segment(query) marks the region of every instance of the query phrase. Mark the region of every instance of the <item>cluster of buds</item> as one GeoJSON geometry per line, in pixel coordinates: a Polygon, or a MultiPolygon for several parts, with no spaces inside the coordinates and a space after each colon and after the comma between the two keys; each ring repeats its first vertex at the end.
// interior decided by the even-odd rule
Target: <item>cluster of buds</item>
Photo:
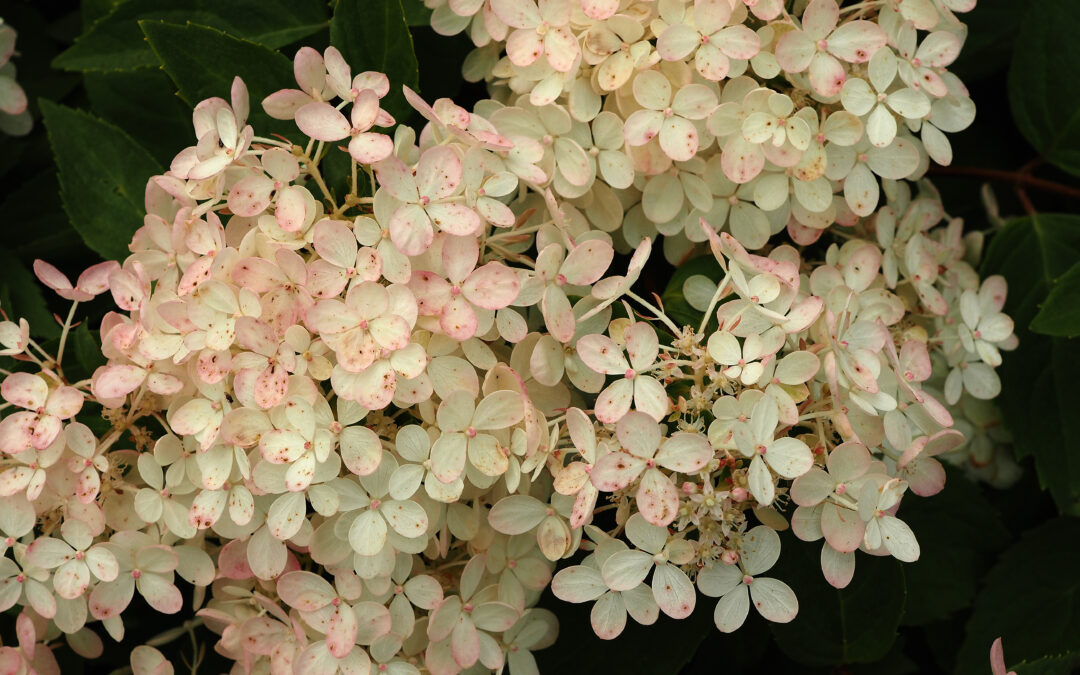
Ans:
{"type": "MultiPolygon", "coordinates": [[[[930,161],[949,161],[948,132],[968,125],[974,107],[948,66],[965,35],[953,12],[971,8],[971,0],[877,0],[839,8],[834,0],[800,2],[797,16],[776,0],[485,0],[430,0],[436,31],[469,31],[478,48],[464,68],[490,84],[493,98],[468,109],[404,92],[426,123],[419,133],[395,123],[380,103],[392,86],[381,73],[353,73],[336,48],[297,52],[296,84],[261,101],[268,115],[297,123],[288,139],[256,136],[243,81],[193,111],[197,142],[146,184],[146,217],[125,261],[92,266],[74,283],[43,261],[34,266],[40,280],[73,304],[55,357],[30,338],[26,321],[0,322],[0,353],[19,360],[2,384],[0,528],[6,537],[0,609],[20,605],[20,646],[0,649],[4,666],[49,669],[50,651],[32,647],[62,631],[81,653],[101,649],[87,621],[122,639],[125,610],[136,591],[157,611],[174,614],[191,601],[238,672],[445,674],[485,669],[536,672],[532,653],[556,639],[556,616],[535,606],[546,587],[568,602],[593,602],[592,625],[600,638],[615,638],[627,623],[689,616],[699,592],[718,600],[714,620],[722,632],[742,626],[751,604],[770,622],[795,618],[798,600],[784,581],[763,576],[780,556],[780,530],[823,543],[822,574],[837,588],[850,583],[858,551],[912,561],[920,557],[916,534],[896,515],[904,495],[929,496],[945,487],[943,460],[985,466],[994,460],[990,416],[977,405],[998,395],[1001,352],[1016,345],[1001,278],[978,279],[977,249],[921,176],[930,161]],[[682,291],[702,320],[686,326],[634,290],[659,236],[666,256],[679,261],[699,248],[719,265],[719,279],[691,275],[682,291]],[[79,304],[105,292],[118,306],[99,325],[105,364],[83,382],[65,379],[62,352],[79,304]],[[79,419],[87,402],[102,406],[109,429],[97,435],[79,419]],[[348,153],[349,175],[324,175],[327,153],[348,153]],[[582,550],[581,563],[554,570],[582,550]]],[[[149,646],[132,653],[135,672],[158,672],[161,656],[149,646]]]]}

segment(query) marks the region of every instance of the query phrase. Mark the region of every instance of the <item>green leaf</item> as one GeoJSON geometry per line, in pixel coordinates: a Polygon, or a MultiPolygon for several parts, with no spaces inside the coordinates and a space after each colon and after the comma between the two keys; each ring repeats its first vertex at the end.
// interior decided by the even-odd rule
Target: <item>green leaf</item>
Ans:
{"type": "Polygon", "coordinates": [[[48,135],[58,169],[62,200],[70,221],[87,246],[105,258],[120,259],[126,257],[131,236],[143,223],[145,186],[149,178],[162,172],[162,168],[149,153],[118,128],[86,113],[42,100],[41,106],[48,135]]]}
{"type": "Polygon", "coordinates": [[[790,585],[799,599],[799,614],[789,624],[770,624],[773,635],[782,650],[792,659],[810,666],[837,665],[877,661],[891,650],[905,606],[905,578],[900,563],[891,557],[858,556],[854,578],[846,589],[835,589],[826,582],[820,569],[820,553],[822,542],[800,542],[793,537],[785,540],[779,563],[766,574],[790,585]]]}
{"type": "Polygon", "coordinates": [[[944,491],[928,499],[912,495],[904,499],[899,515],[914,531],[920,543],[921,553],[919,560],[903,567],[908,596],[903,623],[907,625],[919,625],[948,618],[951,614],[967,607],[976,594],[978,581],[989,567],[993,555],[1009,542],[1009,533],[992,504],[984,498],[978,486],[957,471],[950,470],[944,491]]]}
{"type": "Polygon", "coordinates": [[[213,27],[271,48],[281,47],[316,32],[326,26],[327,18],[324,3],[319,0],[230,0],[226,2],[210,0],[129,0],[113,7],[108,14],[95,22],[76,42],[53,61],[54,67],[71,71],[92,71],[96,72],[145,68],[159,65],[158,60],[144,39],[138,21],[153,20],[177,23],[190,22],[213,27]]]}
{"type": "MultiPolygon", "coordinates": [[[[715,284],[720,282],[723,277],[723,270],[713,255],[709,254],[694,258],[678,266],[661,295],[664,312],[680,326],[689,325],[696,329],[700,324],[704,313],[696,309],[687,302],[684,296],[684,285],[687,279],[693,276],[700,275],[707,277],[715,284]]],[[[716,323],[715,317],[710,317],[710,325],[715,327],[716,323]]]]}
{"type": "Polygon", "coordinates": [[[85,73],[84,84],[94,113],[125,130],[163,164],[168,165],[178,152],[196,141],[192,127],[191,108],[175,95],[175,87],[168,75],[157,69],[141,69],[132,71],[114,71],[106,73],[85,73]]]}
{"type": "Polygon", "coordinates": [[[1031,324],[1031,330],[1047,335],[1072,338],[1080,335],[1080,263],[1077,263],[1066,273],[1056,280],[1045,302],[1031,324]]]}
{"type": "Polygon", "coordinates": [[[402,84],[418,90],[419,71],[413,45],[401,0],[338,0],[334,7],[333,17],[330,22],[331,44],[338,48],[351,67],[354,74],[365,71],[376,71],[386,73],[390,81],[390,92],[383,100],[382,107],[402,123],[410,116],[412,110],[401,91],[402,84]]]}
{"type": "Polygon", "coordinates": [[[1069,675],[1076,672],[1075,668],[1080,662],[1080,653],[1072,652],[1070,653],[1044,657],[1034,660],[1015,664],[1012,668],[1019,675],[1069,675]]]}
{"type": "Polygon", "coordinates": [[[992,238],[982,268],[983,275],[1002,274],[1010,284],[1005,310],[1015,321],[1019,347],[1013,352],[1005,353],[999,372],[1002,382],[1002,392],[998,400],[1006,425],[1010,429],[1018,457],[1034,456],[1041,485],[1050,492],[1060,511],[1080,514],[1080,438],[1071,427],[1071,417],[1080,407],[1080,361],[1075,356],[1079,342],[1037,334],[1028,329],[1054,281],[1064,275],[1080,257],[1080,216],[1039,214],[1012,221],[992,238]]]}
{"type": "Polygon", "coordinates": [[[26,319],[29,323],[31,336],[47,339],[58,337],[60,332],[59,327],[49,310],[42,291],[43,287],[36,278],[19,260],[6,250],[0,249],[0,306],[9,320],[26,319]]]}
{"type": "Polygon", "coordinates": [[[1002,637],[1006,664],[1017,664],[1080,649],[1080,550],[1080,521],[1062,516],[1025,533],[1017,543],[1002,555],[985,579],[967,626],[965,639],[959,650],[956,674],[984,675],[987,671],[990,645],[998,637],[1002,637]]]}
{"type": "Polygon", "coordinates": [[[432,14],[432,10],[425,6],[422,0],[401,0],[401,3],[407,25],[412,27],[429,26],[432,14]]]}
{"type": "Polygon", "coordinates": [[[154,21],[142,21],[139,25],[166,72],[179,89],[179,94],[190,107],[207,98],[218,96],[228,99],[234,77],[241,76],[247,87],[251,101],[249,120],[257,135],[265,136],[271,133],[292,134],[298,133],[294,122],[271,119],[262,109],[261,102],[269,94],[294,84],[292,62],[279,53],[261,45],[229,35],[214,28],[192,24],[181,25],[154,21]]]}
{"type": "Polygon", "coordinates": [[[1017,125],[1028,140],[1041,155],[1065,171],[1080,176],[1080,89],[1069,84],[1075,79],[1077,67],[1080,63],[1080,42],[1075,39],[1076,26],[1080,26],[1080,4],[1074,0],[1040,0],[1031,4],[1022,22],[1009,75],[1009,95],[1013,114],[1017,125]],[[1043,47],[1053,45],[1052,49],[1043,47]]]}
{"type": "Polygon", "coordinates": [[[1012,56],[1012,47],[1016,40],[1020,24],[1030,0],[980,0],[971,12],[960,15],[960,19],[968,26],[968,32],[960,56],[948,69],[968,84],[1006,69],[1012,56]]]}
{"type": "Polygon", "coordinates": [[[63,361],[65,375],[73,382],[78,375],[79,379],[91,377],[97,368],[104,365],[107,361],[101,351],[99,340],[91,333],[86,320],[76,328],[70,332],[68,340],[68,350],[63,361]],[[72,368],[73,364],[78,368],[72,368]]]}

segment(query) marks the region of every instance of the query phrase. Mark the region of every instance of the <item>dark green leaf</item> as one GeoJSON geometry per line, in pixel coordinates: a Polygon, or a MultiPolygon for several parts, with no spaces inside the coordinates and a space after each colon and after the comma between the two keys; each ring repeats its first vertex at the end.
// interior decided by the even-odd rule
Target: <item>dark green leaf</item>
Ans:
{"type": "Polygon", "coordinates": [[[412,111],[400,90],[403,85],[418,89],[418,66],[401,0],[337,0],[330,24],[331,43],[338,48],[351,67],[354,74],[365,71],[376,71],[386,73],[390,81],[390,92],[383,100],[382,107],[400,121],[405,121],[412,111]]]}
{"type": "Polygon", "coordinates": [[[993,555],[1009,542],[1009,533],[992,505],[982,495],[979,487],[957,471],[950,471],[944,491],[930,498],[907,497],[904,501],[899,515],[913,529],[920,543],[921,553],[919,560],[903,567],[908,596],[903,624],[918,625],[945,619],[951,614],[968,606],[975,596],[978,581],[989,567],[993,555]]]}
{"type": "Polygon", "coordinates": [[[960,56],[948,69],[967,83],[995,74],[1006,69],[1012,56],[1012,46],[1015,42],[1022,18],[1031,0],[979,0],[974,10],[959,17],[968,27],[968,33],[960,56]]]}
{"type": "Polygon", "coordinates": [[[316,32],[327,24],[325,4],[319,0],[229,0],[225,2],[209,0],[129,0],[115,6],[110,13],[97,21],[73,45],[54,60],[53,66],[66,70],[95,72],[153,67],[160,64],[139,30],[138,21],[153,20],[177,23],[190,22],[213,27],[271,48],[280,47],[316,32]]]}
{"type": "Polygon", "coordinates": [[[261,45],[232,36],[213,28],[192,24],[181,25],[152,21],[144,21],[139,23],[150,45],[161,61],[163,68],[179,89],[180,95],[190,107],[207,98],[218,96],[228,99],[234,77],[239,76],[245,81],[250,97],[250,121],[257,135],[268,135],[273,132],[296,135],[298,131],[292,122],[271,119],[262,109],[261,101],[272,92],[294,85],[292,63],[279,53],[261,45]]]}
{"type": "Polygon", "coordinates": [[[196,140],[192,129],[191,108],[175,95],[175,86],[165,73],[157,69],[141,69],[133,71],[116,71],[105,73],[85,73],[84,82],[94,112],[125,130],[163,164],[168,165],[177,153],[196,140]]]}
{"type": "Polygon", "coordinates": [[[802,542],[791,537],[784,540],[784,549],[776,566],[766,574],[788,583],[799,598],[799,613],[790,624],[770,624],[776,642],[790,658],[810,666],[836,665],[875,662],[891,650],[905,606],[905,588],[904,573],[899,562],[890,557],[858,556],[854,578],[846,589],[835,589],[825,581],[820,568],[821,542],[802,542]]]}
{"type": "Polygon", "coordinates": [[[1080,662],[1080,654],[1073,652],[1054,656],[1048,656],[1032,661],[1015,664],[1012,668],[1019,675],[1069,675],[1076,672],[1075,668],[1080,662]]]}
{"type": "MultiPolygon", "coordinates": [[[[694,258],[678,266],[661,295],[664,312],[680,326],[689,325],[696,329],[700,324],[704,312],[696,309],[687,302],[684,296],[684,284],[691,276],[700,275],[707,277],[715,283],[719,283],[723,277],[723,271],[715,257],[710,254],[694,258]]],[[[716,320],[712,317],[709,324],[715,326],[716,320]]]]}
{"type": "Polygon", "coordinates": [[[47,339],[59,336],[59,326],[48,309],[41,285],[33,274],[16,258],[6,251],[0,249],[0,307],[10,320],[25,319],[30,323],[30,335],[47,339]]]}
{"type": "Polygon", "coordinates": [[[70,332],[68,340],[68,351],[63,360],[65,374],[71,382],[76,379],[89,378],[98,367],[105,365],[106,360],[101,351],[98,338],[93,335],[85,321],[76,328],[70,332]]]}
{"type": "Polygon", "coordinates": [[[1018,126],[1028,140],[1042,156],[1066,171],[1080,176],[1080,88],[1068,85],[1075,79],[1077,66],[1080,62],[1080,41],[1075,39],[1076,26],[1080,26],[1080,4],[1074,0],[1040,0],[1031,4],[1022,22],[1009,76],[1009,96],[1014,117],[1018,126]]]}
{"type": "Polygon", "coordinates": [[[1050,491],[1061,512],[1080,513],[1080,439],[1071,427],[1068,417],[1080,409],[1080,391],[1075,384],[1080,378],[1080,360],[1075,358],[1077,343],[1060,338],[1052,338],[1032,332],[1028,328],[1054,281],[1066,273],[1080,257],[1080,216],[1040,214],[1011,222],[991,240],[982,269],[983,275],[1002,274],[1010,283],[1005,309],[1015,320],[1019,349],[1006,354],[999,372],[1002,380],[1002,392],[998,400],[1006,424],[1012,433],[1015,450],[1020,458],[1033,454],[1042,487],[1050,491]]]}
{"type": "Polygon", "coordinates": [[[48,134],[58,169],[63,203],[72,224],[87,246],[105,258],[119,259],[127,256],[127,246],[133,233],[143,224],[144,194],[147,179],[162,172],[161,166],[140,146],[121,130],[84,112],[68,108],[43,100],[41,105],[48,134]]]}
{"type": "Polygon", "coordinates": [[[1046,300],[1042,303],[1040,312],[1031,323],[1031,330],[1044,334],[1059,337],[1075,337],[1080,335],[1080,263],[1077,263],[1065,274],[1055,281],[1046,300]]]}
{"type": "Polygon", "coordinates": [[[982,675],[989,670],[988,656],[991,642],[1002,636],[1006,663],[1017,664],[1080,649],[1080,550],[1080,521],[1062,516],[1027,532],[1014,546],[1004,553],[985,579],[982,590],[976,598],[973,614],[967,625],[967,634],[959,652],[956,672],[960,675],[982,675]]]}
{"type": "Polygon", "coordinates": [[[422,0],[401,0],[402,7],[407,24],[411,27],[428,26],[432,15],[432,10],[426,7],[422,0]]]}

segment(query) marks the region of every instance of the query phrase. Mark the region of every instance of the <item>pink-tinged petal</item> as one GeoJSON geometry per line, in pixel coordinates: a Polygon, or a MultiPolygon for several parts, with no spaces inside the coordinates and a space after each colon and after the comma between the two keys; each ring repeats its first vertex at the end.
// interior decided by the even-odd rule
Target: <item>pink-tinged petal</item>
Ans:
{"type": "Polygon", "coordinates": [[[431,221],[441,230],[450,234],[460,236],[468,236],[476,234],[483,225],[483,221],[478,214],[466,205],[458,203],[431,203],[426,208],[426,212],[431,221]]]}
{"type": "Polygon", "coordinates": [[[288,389],[288,372],[279,364],[275,362],[263,370],[255,380],[253,396],[256,404],[262,409],[267,410],[277,405],[283,400],[288,389]]]}
{"type": "Polygon", "coordinates": [[[0,421],[0,452],[13,454],[27,450],[33,447],[33,435],[37,417],[33,412],[21,411],[10,414],[0,421]]]}
{"type": "Polygon", "coordinates": [[[59,418],[51,415],[40,416],[34,426],[31,438],[31,446],[38,450],[43,450],[50,446],[62,430],[63,425],[59,418]]]}
{"type": "Polygon", "coordinates": [[[565,344],[573,338],[576,328],[576,321],[571,304],[563,288],[554,284],[549,284],[546,288],[541,301],[541,311],[550,334],[557,340],[565,344]]]}
{"type": "Polygon", "coordinates": [[[6,401],[30,410],[36,410],[44,406],[49,394],[47,383],[39,376],[23,372],[16,372],[5,378],[0,388],[0,393],[6,401]]]}
{"type": "Polygon", "coordinates": [[[312,102],[311,97],[303,91],[295,89],[284,89],[273,93],[263,99],[262,104],[263,109],[270,117],[280,120],[293,120],[297,112],[303,106],[312,102]]]}
{"type": "Polygon", "coordinates": [[[563,26],[557,29],[549,31],[544,38],[544,49],[546,53],[548,62],[557,72],[564,73],[570,71],[580,54],[580,45],[576,37],[569,27],[563,26]]]}
{"type": "Polygon", "coordinates": [[[342,268],[352,268],[355,264],[358,248],[358,242],[352,229],[340,221],[326,219],[319,222],[314,228],[313,245],[317,253],[323,258],[342,268]]]}
{"type": "Polygon", "coordinates": [[[713,42],[727,57],[744,60],[750,60],[761,51],[761,41],[757,33],[743,24],[726,28],[720,32],[713,42]]]}
{"type": "Polygon", "coordinates": [[[120,269],[120,265],[115,261],[106,261],[92,266],[86,269],[79,277],[76,284],[77,289],[93,296],[98,295],[109,289],[109,278],[112,273],[120,269]]]}
{"type": "Polygon", "coordinates": [[[559,271],[568,283],[574,285],[592,285],[605,274],[613,259],[614,250],[611,244],[605,240],[595,239],[586,241],[572,249],[568,254],[559,271]]]}
{"type": "Polygon", "coordinates": [[[730,70],[730,59],[718,48],[711,44],[705,44],[698,48],[695,58],[695,66],[698,72],[705,78],[712,81],[720,81],[727,77],[730,70]]]}
{"type": "Polygon", "coordinates": [[[391,240],[397,249],[406,256],[418,256],[429,248],[434,238],[434,231],[428,215],[423,208],[415,204],[406,204],[395,211],[391,218],[388,226],[391,234],[391,240]]]}
{"type": "Polygon", "coordinates": [[[696,154],[698,147],[698,133],[692,122],[682,117],[672,116],[664,121],[659,132],[660,146],[669,157],[677,161],[687,161],[696,154]]]}
{"type": "Polygon", "coordinates": [[[379,410],[385,408],[393,398],[397,382],[396,375],[386,359],[377,361],[356,377],[360,391],[358,401],[361,405],[371,410],[379,410]]]}
{"type": "Polygon", "coordinates": [[[630,408],[634,395],[634,384],[631,380],[621,379],[614,382],[601,392],[597,399],[594,410],[596,419],[606,424],[616,423],[626,415],[630,408]]]}
{"type": "Polygon", "coordinates": [[[927,497],[935,495],[944,489],[946,481],[946,475],[945,470],[941,463],[931,457],[922,457],[915,460],[906,466],[902,474],[907,481],[912,492],[922,497],[927,497]]]}
{"type": "Polygon", "coordinates": [[[244,177],[232,186],[228,196],[228,204],[230,209],[234,214],[244,217],[250,217],[260,214],[269,206],[274,188],[274,182],[262,174],[244,177]]]}
{"type": "Polygon", "coordinates": [[[313,139],[330,142],[340,140],[350,135],[351,126],[346,117],[332,106],[326,103],[312,102],[300,108],[296,113],[295,120],[301,132],[313,139]]]}
{"type": "Polygon", "coordinates": [[[349,278],[345,269],[325,260],[315,260],[308,269],[309,278],[306,288],[314,298],[333,298],[339,296],[349,282],[349,278]]]}
{"type": "Polygon", "coordinates": [[[366,164],[373,164],[390,156],[393,151],[393,142],[390,137],[384,134],[369,132],[357,134],[350,142],[348,148],[350,156],[359,163],[366,164]]]}
{"type": "Polygon", "coordinates": [[[590,475],[591,482],[600,490],[606,492],[613,492],[624,488],[633,482],[645,468],[647,460],[622,452],[613,452],[602,456],[594,465],[590,475]]]}
{"type": "Polygon", "coordinates": [[[507,306],[516,299],[520,289],[520,282],[513,270],[498,262],[490,262],[472,272],[466,280],[462,287],[463,293],[470,303],[484,309],[496,310],[507,306]]]}
{"type": "Polygon", "coordinates": [[[69,279],[53,265],[41,260],[35,260],[33,266],[34,273],[40,281],[48,287],[56,291],[62,291],[71,290],[73,287],[69,279]]]}
{"type": "Polygon", "coordinates": [[[117,616],[127,608],[133,598],[135,587],[135,581],[129,574],[117,578],[114,582],[97,584],[89,596],[88,604],[90,613],[94,618],[102,620],[117,616]]]}
{"type": "Polygon", "coordinates": [[[369,330],[376,343],[384,349],[395,351],[403,348],[408,344],[410,336],[410,327],[407,321],[400,316],[393,315],[379,317],[370,321],[369,330]]]}
{"type": "Polygon", "coordinates": [[[696,591],[693,585],[683,571],[671,564],[662,564],[656,566],[651,585],[653,594],[660,609],[669,616],[676,619],[683,619],[691,614],[696,604],[696,591]]]}
{"type": "Polygon", "coordinates": [[[329,621],[326,636],[326,644],[332,655],[339,659],[347,656],[352,650],[356,641],[358,626],[357,616],[353,609],[347,603],[343,603],[336,608],[329,621]]]}
{"type": "Polygon", "coordinates": [[[45,407],[46,412],[61,419],[68,419],[74,416],[81,410],[84,400],[84,396],[82,392],[70,386],[63,386],[56,389],[49,397],[45,407]]]}
{"type": "Polygon", "coordinates": [[[587,367],[596,372],[611,375],[624,375],[630,366],[623,355],[621,348],[607,336],[596,334],[591,334],[583,337],[579,340],[576,347],[578,355],[587,367]]]}
{"type": "Polygon", "coordinates": [[[748,142],[739,134],[734,134],[726,142],[722,151],[721,168],[728,179],[737,184],[745,184],[761,173],[765,164],[765,158],[758,146],[748,142]]]}
{"type": "Polygon", "coordinates": [[[273,262],[257,257],[240,259],[232,270],[232,279],[238,285],[258,293],[266,293],[284,284],[288,279],[273,262]]]}
{"type": "Polygon", "coordinates": [[[670,478],[657,469],[651,468],[646,471],[640,483],[636,494],[637,502],[640,511],[647,521],[658,526],[665,527],[674,520],[678,514],[679,494],[677,489],[670,478]]]}
{"type": "Polygon", "coordinates": [[[414,272],[408,286],[413,292],[417,300],[418,314],[425,316],[435,316],[441,313],[442,309],[450,299],[451,286],[443,279],[430,271],[421,270],[414,272]]]}
{"type": "Polygon", "coordinates": [[[826,540],[831,547],[842,553],[849,553],[857,549],[862,542],[865,529],[865,523],[855,511],[843,508],[831,503],[825,503],[822,512],[821,528],[826,540]]]}
{"type": "Polygon", "coordinates": [[[826,37],[831,33],[838,23],[840,10],[835,0],[813,0],[806,8],[802,17],[802,27],[809,37],[815,40],[820,40],[826,37]]]}
{"type": "Polygon", "coordinates": [[[382,458],[382,445],[377,435],[372,431],[362,426],[351,426],[342,431],[340,445],[342,459],[348,469],[353,473],[361,476],[370,475],[377,470],[382,458]]]}
{"type": "Polygon", "coordinates": [[[443,145],[430,148],[423,153],[416,168],[416,180],[420,197],[426,197],[432,201],[451,196],[460,184],[463,176],[463,165],[458,153],[452,147],[443,145]]]}
{"type": "Polygon", "coordinates": [[[526,67],[532,65],[544,52],[544,44],[542,38],[533,30],[515,30],[508,37],[505,48],[508,57],[513,64],[520,67],[526,67]]]}
{"type": "Polygon", "coordinates": [[[581,6],[584,13],[590,18],[600,21],[604,20],[613,16],[618,9],[619,5],[619,0],[580,0],[581,6]]]}
{"type": "Polygon", "coordinates": [[[287,232],[298,232],[307,222],[308,194],[304,187],[298,186],[290,186],[278,192],[275,213],[275,217],[279,226],[287,232]]]}
{"type": "Polygon", "coordinates": [[[183,599],[178,588],[159,574],[149,573],[140,576],[135,582],[139,592],[151,607],[164,614],[176,614],[183,606],[183,599]]]}
{"type": "Polygon", "coordinates": [[[863,20],[858,20],[843,24],[828,37],[828,51],[837,57],[850,63],[866,63],[880,49],[886,45],[888,38],[883,28],[874,22],[863,20]]]}
{"type": "Polygon", "coordinates": [[[809,68],[817,47],[815,43],[804,31],[792,31],[783,35],[777,43],[776,48],[776,55],[777,61],[783,70],[790,73],[797,73],[802,72],[809,68]]]}
{"type": "Polygon", "coordinates": [[[474,336],[478,325],[478,320],[474,309],[467,299],[461,295],[454,296],[443,308],[440,315],[440,326],[446,335],[458,341],[464,341],[474,336]]]}
{"type": "Polygon", "coordinates": [[[788,585],[773,578],[757,578],[750,586],[750,594],[754,605],[766,620],[776,623],[787,623],[793,620],[798,612],[798,603],[796,595],[788,585]]]}
{"type": "Polygon", "coordinates": [[[322,55],[312,47],[302,47],[294,56],[293,70],[295,78],[301,89],[311,94],[320,93],[326,84],[326,78],[327,74],[322,55]]]}
{"type": "Polygon", "coordinates": [[[389,93],[390,87],[390,82],[388,77],[383,73],[372,71],[365,71],[355,76],[352,81],[352,88],[359,90],[357,91],[371,90],[380,98],[384,97],[389,93]]]}
{"type": "Polygon", "coordinates": [[[849,584],[853,577],[855,569],[855,558],[854,553],[840,553],[827,544],[823,545],[820,558],[823,575],[828,583],[836,588],[844,588],[849,584]]]}
{"type": "Polygon", "coordinates": [[[391,155],[373,166],[380,186],[397,199],[404,202],[414,203],[419,202],[419,194],[416,180],[408,166],[395,156],[391,155]]]}
{"type": "Polygon", "coordinates": [[[702,44],[701,35],[691,26],[679,23],[675,23],[667,27],[660,35],[656,42],[657,53],[665,60],[673,61],[678,60],[683,60],[702,44]]]}
{"type": "Polygon", "coordinates": [[[835,96],[841,92],[846,81],[846,72],[843,66],[837,59],[826,53],[819,53],[814,55],[809,68],[809,77],[811,85],[815,92],[827,97],[835,96]]]}
{"type": "Polygon", "coordinates": [[[540,24],[541,16],[536,4],[531,0],[491,0],[491,8],[497,18],[508,26],[519,29],[534,28],[540,24]]]}
{"type": "Polygon", "coordinates": [[[442,235],[441,258],[444,270],[449,281],[456,285],[464,281],[475,269],[479,256],[479,246],[476,237],[463,237],[442,235]]]}
{"type": "Polygon", "coordinates": [[[624,124],[624,137],[627,145],[634,147],[646,144],[660,134],[664,119],[663,114],[657,111],[644,109],[633,112],[624,124]]]}
{"type": "Polygon", "coordinates": [[[91,385],[92,391],[96,397],[108,399],[116,399],[127,395],[140,386],[146,377],[147,371],[137,366],[131,365],[111,365],[99,368],[94,374],[91,385]]]}

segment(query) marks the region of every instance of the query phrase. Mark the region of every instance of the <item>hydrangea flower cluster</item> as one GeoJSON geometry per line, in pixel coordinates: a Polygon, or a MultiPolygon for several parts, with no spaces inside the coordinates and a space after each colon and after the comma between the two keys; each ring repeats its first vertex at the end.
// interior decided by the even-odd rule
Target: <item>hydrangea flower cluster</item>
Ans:
{"type": "MultiPolygon", "coordinates": [[[[996,455],[987,403],[1001,388],[994,369],[1015,342],[1001,277],[980,279],[974,267],[980,248],[921,178],[930,161],[949,162],[948,133],[970,124],[975,108],[948,68],[966,35],[954,12],[971,9],[974,0],[879,0],[841,7],[833,0],[812,0],[793,15],[779,0],[427,0],[440,33],[468,31],[477,46],[464,69],[493,92],[473,110],[404,93],[426,122],[418,134],[380,107],[392,84],[381,73],[353,73],[337,50],[300,49],[295,58],[296,86],[262,100],[264,111],[298,127],[289,138],[262,138],[249,124],[244,82],[194,108],[195,142],[146,185],[146,218],[125,261],[96,264],[74,281],[39,260],[37,278],[72,303],[55,356],[31,339],[25,319],[0,322],[0,354],[17,359],[0,386],[0,529],[5,534],[0,610],[19,605],[19,647],[0,647],[4,667],[55,670],[50,651],[34,644],[63,632],[80,654],[101,651],[91,620],[122,639],[125,609],[136,594],[167,615],[192,602],[237,672],[370,673],[537,672],[532,652],[555,642],[558,621],[535,604],[546,587],[565,602],[590,603],[596,635],[614,639],[628,622],[688,617],[701,594],[714,599],[717,629],[736,631],[753,608],[769,621],[790,622],[799,610],[792,588],[768,574],[781,553],[781,531],[822,544],[821,573],[842,588],[855,574],[857,551],[915,561],[919,541],[897,513],[905,495],[930,496],[945,486],[942,460],[1010,470],[996,455]],[[691,276],[682,290],[703,319],[685,326],[634,289],[659,237],[665,257],[678,262],[700,249],[720,265],[721,277],[691,276]],[[65,378],[62,357],[78,304],[107,292],[117,306],[99,325],[105,364],[83,382],[65,378]],[[348,153],[349,176],[323,175],[327,153],[348,153]],[[96,434],[82,421],[91,403],[100,405],[109,430],[96,434]]],[[[159,652],[144,646],[131,655],[135,673],[168,671],[159,652]]]]}
{"type": "Polygon", "coordinates": [[[16,69],[10,58],[14,55],[17,32],[0,17],[0,131],[8,135],[21,136],[29,133],[32,127],[32,119],[28,109],[28,100],[24,91],[16,80],[16,69]]]}

